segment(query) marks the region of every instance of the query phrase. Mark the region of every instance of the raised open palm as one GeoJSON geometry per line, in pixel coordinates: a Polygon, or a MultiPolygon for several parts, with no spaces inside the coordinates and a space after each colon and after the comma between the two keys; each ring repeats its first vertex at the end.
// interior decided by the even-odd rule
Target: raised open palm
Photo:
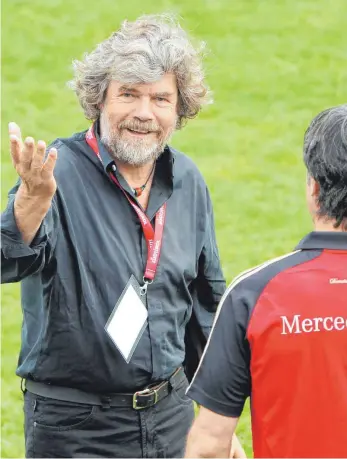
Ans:
{"type": "Polygon", "coordinates": [[[27,137],[23,144],[20,127],[15,123],[11,122],[9,125],[10,148],[13,164],[19,176],[21,177],[23,186],[24,185],[29,196],[40,196],[44,198],[52,197],[55,193],[57,185],[53,173],[57,158],[57,149],[51,148],[45,160],[46,147],[46,143],[40,140],[35,145],[35,140],[31,137],[27,137]]]}

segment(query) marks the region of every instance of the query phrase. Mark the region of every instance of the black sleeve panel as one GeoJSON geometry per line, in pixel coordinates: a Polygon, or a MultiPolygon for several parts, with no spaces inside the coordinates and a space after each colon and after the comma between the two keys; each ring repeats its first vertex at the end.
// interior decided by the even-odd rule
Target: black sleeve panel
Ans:
{"type": "Polygon", "coordinates": [[[221,303],[215,325],[205,354],[191,386],[188,391],[188,395],[198,403],[222,415],[237,417],[241,414],[245,401],[250,393],[250,379],[249,368],[250,354],[249,347],[246,337],[247,324],[249,319],[249,308],[240,295],[240,289],[231,290],[221,303]]]}
{"type": "Polygon", "coordinates": [[[246,399],[251,393],[250,359],[251,357],[250,348],[247,338],[247,330],[251,315],[265,286],[279,273],[294,266],[310,260],[318,256],[322,251],[296,251],[286,256],[265,263],[238,276],[228,288],[219,305],[215,323],[199,367],[186,394],[198,403],[215,412],[226,416],[237,417],[241,415],[246,399]]]}

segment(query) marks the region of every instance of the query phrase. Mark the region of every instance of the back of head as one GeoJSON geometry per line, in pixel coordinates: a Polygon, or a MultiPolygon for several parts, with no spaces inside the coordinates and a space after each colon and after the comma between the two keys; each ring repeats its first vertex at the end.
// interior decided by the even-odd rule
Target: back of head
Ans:
{"type": "Polygon", "coordinates": [[[314,179],[319,186],[319,192],[317,196],[318,217],[334,222],[334,228],[341,227],[342,230],[347,231],[347,104],[339,106],[328,109],[322,112],[315,117],[306,131],[304,141],[304,161],[308,171],[308,175],[314,179]]]}
{"type": "Polygon", "coordinates": [[[200,110],[203,104],[209,102],[209,91],[204,79],[204,74],[201,61],[204,42],[195,48],[186,33],[172,15],[164,14],[161,15],[145,15],[132,22],[124,21],[119,30],[115,32],[107,39],[102,42],[90,54],[85,54],[84,59],[73,63],[75,76],[70,85],[76,92],[87,119],[96,120],[100,113],[99,105],[103,102],[110,80],[116,80],[125,84],[154,83],[167,73],[175,74],[178,91],[178,129],[186,119],[195,117],[200,110]]]}

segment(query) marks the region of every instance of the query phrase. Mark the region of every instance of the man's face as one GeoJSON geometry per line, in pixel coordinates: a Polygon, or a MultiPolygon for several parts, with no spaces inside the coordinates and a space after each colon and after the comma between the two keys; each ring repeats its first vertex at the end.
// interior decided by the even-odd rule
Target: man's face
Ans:
{"type": "Polygon", "coordinates": [[[165,74],[161,79],[154,83],[144,84],[125,85],[116,81],[112,81],[108,88],[105,100],[101,107],[100,125],[101,129],[101,139],[114,158],[124,163],[140,166],[157,159],[160,155],[175,129],[177,121],[177,110],[178,94],[175,76],[171,74],[165,74]]]}

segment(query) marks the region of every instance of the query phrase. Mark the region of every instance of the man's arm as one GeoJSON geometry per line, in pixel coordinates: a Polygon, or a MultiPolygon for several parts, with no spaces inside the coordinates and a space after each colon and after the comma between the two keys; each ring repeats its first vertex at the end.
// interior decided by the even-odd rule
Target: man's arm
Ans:
{"type": "Polygon", "coordinates": [[[15,196],[14,205],[14,215],[17,226],[23,240],[23,242],[29,245],[33,242],[34,238],[38,231],[51,205],[51,199],[39,199],[41,197],[31,196],[26,187],[21,183],[15,196]]]}
{"type": "Polygon", "coordinates": [[[185,363],[185,370],[188,380],[191,381],[197,368],[209,335],[211,331],[217,308],[220,300],[225,290],[226,286],[225,280],[222,272],[216,240],[212,204],[206,184],[204,189],[206,194],[205,202],[200,205],[204,206],[206,218],[204,225],[204,232],[198,242],[200,248],[197,276],[190,285],[189,289],[192,300],[192,314],[186,327],[185,338],[185,346],[186,350],[185,363]]]}
{"type": "Polygon", "coordinates": [[[53,250],[59,225],[59,215],[53,199],[56,187],[53,171],[57,155],[56,149],[51,149],[46,160],[44,160],[46,146],[44,142],[38,142],[37,149],[32,138],[28,138],[23,145],[19,128],[15,123],[10,123],[10,137],[12,162],[20,178],[19,184],[10,192],[8,204],[1,217],[1,262],[2,274],[1,283],[15,282],[42,269],[53,250]]]}
{"type": "Polygon", "coordinates": [[[57,152],[55,148],[51,149],[45,161],[46,143],[40,140],[36,146],[33,138],[27,137],[24,143],[22,141],[20,128],[14,123],[10,123],[9,128],[12,162],[18,174],[21,178],[21,183],[16,195],[14,203],[14,213],[16,222],[24,242],[29,245],[33,240],[42,222],[50,207],[54,195],[56,191],[56,183],[53,172],[57,157],[57,152]]]}
{"type": "Polygon", "coordinates": [[[247,458],[247,457],[246,453],[241,444],[236,434],[234,434],[232,440],[232,444],[231,449],[229,455],[230,458],[247,458]]]}
{"type": "Polygon", "coordinates": [[[191,286],[191,291],[193,299],[193,308],[197,319],[207,339],[211,330],[217,308],[226,288],[226,282],[222,271],[218,248],[216,239],[213,208],[208,189],[206,187],[206,221],[202,247],[198,262],[198,270],[197,277],[193,282],[191,286]]]}
{"type": "Polygon", "coordinates": [[[198,416],[193,425],[188,437],[185,457],[190,458],[228,458],[230,455],[232,440],[238,420],[238,418],[227,417],[216,413],[206,408],[201,407],[198,416]]]}
{"type": "MultiPolygon", "coordinates": [[[[221,266],[216,239],[212,204],[207,187],[206,187],[207,211],[207,223],[205,227],[204,241],[198,264],[198,275],[191,288],[191,292],[193,300],[193,315],[186,331],[186,345],[196,347],[195,351],[198,355],[196,360],[194,357],[194,349],[190,349],[186,347],[186,370],[188,379],[196,369],[207,339],[211,331],[217,307],[225,291],[226,286],[221,266]],[[201,336],[200,331],[206,336],[201,336]]],[[[232,446],[229,445],[228,453],[226,457],[236,457],[241,458],[246,457],[245,453],[235,434],[234,436],[229,438],[229,444],[232,438],[232,446]]],[[[202,407],[201,409],[203,413],[209,412],[211,417],[214,413],[202,407]]]]}
{"type": "Polygon", "coordinates": [[[247,299],[247,290],[245,290],[242,282],[236,280],[228,289],[222,299],[218,308],[214,325],[198,369],[186,394],[203,407],[192,434],[189,438],[187,449],[187,454],[199,457],[229,457],[232,437],[238,419],[242,412],[245,401],[250,394],[250,351],[247,339],[247,330],[250,313],[250,306],[247,299]],[[198,437],[201,442],[198,452],[197,449],[198,437]]]}

